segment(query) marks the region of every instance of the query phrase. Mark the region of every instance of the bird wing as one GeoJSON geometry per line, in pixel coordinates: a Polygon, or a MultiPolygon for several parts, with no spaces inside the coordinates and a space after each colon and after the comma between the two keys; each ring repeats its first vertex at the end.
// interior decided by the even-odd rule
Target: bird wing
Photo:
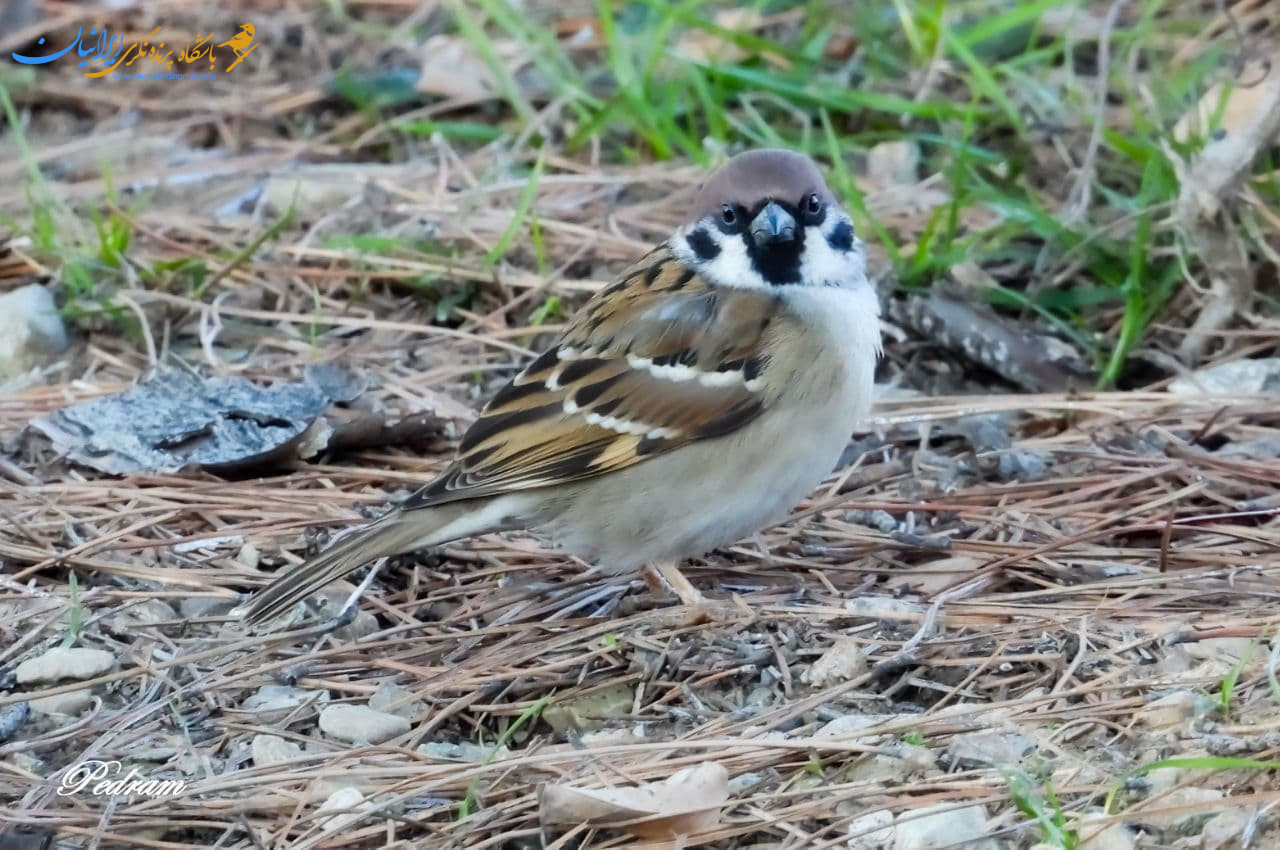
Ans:
{"type": "Polygon", "coordinates": [[[490,401],[460,442],[457,459],[437,479],[411,496],[402,507],[410,509],[575,481],[622,469],[698,440],[729,434],[757,417],[769,402],[762,376],[769,367],[765,341],[778,314],[779,299],[769,293],[712,286],[661,245],[584,305],[554,346],[531,363],[490,401]]]}

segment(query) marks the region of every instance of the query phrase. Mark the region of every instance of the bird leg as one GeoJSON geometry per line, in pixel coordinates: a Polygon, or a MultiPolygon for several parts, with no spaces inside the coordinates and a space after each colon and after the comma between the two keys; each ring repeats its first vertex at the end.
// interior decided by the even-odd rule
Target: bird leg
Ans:
{"type": "Polygon", "coordinates": [[[642,576],[651,593],[657,595],[662,593],[664,586],[676,595],[683,604],[692,607],[704,606],[707,601],[700,591],[689,582],[673,561],[644,566],[642,576]]]}
{"type": "Polygon", "coordinates": [[[661,595],[667,587],[686,606],[688,625],[708,622],[725,624],[734,623],[742,619],[744,614],[751,620],[751,612],[735,597],[735,603],[723,603],[708,599],[688,581],[673,561],[645,566],[640,573],[652,595],[661,595]]]}

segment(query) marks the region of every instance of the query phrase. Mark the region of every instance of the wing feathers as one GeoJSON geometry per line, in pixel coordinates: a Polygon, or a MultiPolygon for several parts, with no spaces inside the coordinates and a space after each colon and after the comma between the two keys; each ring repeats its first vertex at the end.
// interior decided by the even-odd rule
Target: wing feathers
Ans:
{"type": "Polygon", "coordinates": [[[763,412],[769,401],[763,378],[768,368],[766,339],[779,302],[765,292],[714,289],[663,247],[651,253],[585,305],[558,341],[496,395],[462,439],[457,460],[441,477],[413,496],[404,507],[417,507],[570,481],[620,469],[696,440],[722,436],[742,427],[763,412]]]}

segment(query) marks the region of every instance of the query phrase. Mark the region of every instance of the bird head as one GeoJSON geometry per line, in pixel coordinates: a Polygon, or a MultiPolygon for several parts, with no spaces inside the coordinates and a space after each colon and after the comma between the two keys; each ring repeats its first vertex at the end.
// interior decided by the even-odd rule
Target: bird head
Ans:
{"type": "Polygon", "coordinates": [[[865,278],[863,250],[847,214],[843,211],[812,160],[805,155],[785,150],[769,149],[740,153],[714,172],[698,193],[689,222],[674,236],[673,245],[698,272],[719,285],[749,288],[769,288],[787,285],[846,286],[865,278]]]}

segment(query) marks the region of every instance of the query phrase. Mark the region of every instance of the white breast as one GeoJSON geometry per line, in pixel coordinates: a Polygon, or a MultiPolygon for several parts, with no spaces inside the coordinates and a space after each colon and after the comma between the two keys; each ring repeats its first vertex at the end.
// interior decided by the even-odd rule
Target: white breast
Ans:
{"type": "Polygon", "coordinates": [[[867,415],[872,394],[875,365],[880,353],[879,304],[871,285],[864,279],[850,286],[799,286],[786,288],[781,294],[807,331],[805,337],[806,359],[799,364],[812,376],[806,382],[804,372],[797,375],[794,383],[797,389],[812,394],[832,394],[826,403],[820,398],[804,398],[796,401],[821,407],[832,406],[830,412],[850,428],[867,415]]]}

